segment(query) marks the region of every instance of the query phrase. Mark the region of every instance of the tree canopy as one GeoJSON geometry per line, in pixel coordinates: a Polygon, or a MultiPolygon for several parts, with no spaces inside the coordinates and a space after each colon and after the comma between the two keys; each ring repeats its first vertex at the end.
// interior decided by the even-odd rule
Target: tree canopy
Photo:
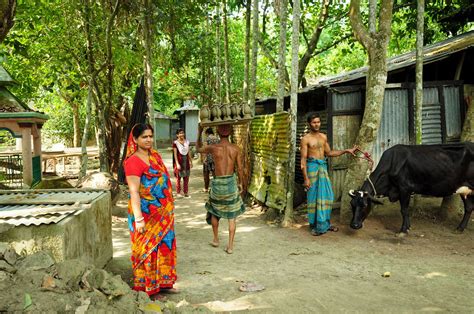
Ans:
{"type": "MultiPolygon", "coordinates": [[[[131,106],[133,94],[143,75],[143,31],[142,24],[143,2],[136,0],[65,0],[33,1],[17,0],[13,26],[0,47],[0,57],[3,65],[19,84],[12,91],[30,106],[48,114],[51,118],[44,127],[45,135],[72,145],[83,131],[87,97],[92,74],[96,75],[95,102],[110,125],[119,123],[118,115],[123,114],[124,107],[131,106]],[[108,54],[108,40],[111,48],[108,54]],[[94,68],[90,72],[91,61],[94,68]]],[[[224,52],[216,59],[216,48],[224,49],[223,35],[218,42],[216,26],[222,23],[223,11],[215,10],[223,1],[187,0],[152,1],[151,11],[146,13],[152,21],[153,42],[151,47],[154,105],[155,109],[169,115],[187,99],[195,99],[199,105],[216,102],[216,79],[224,68],[224,52]]],[[[361,45],[355,40],[349,20],[349,1],[301,0],[301,9],[299,57],[300,85],[310,84],[313,79],[362,66],[367,63],[367,56],[361,45]]],[[[259,0],[259,22],[260,44],[257,62],[256,94],[258,98],[277,95],[278,70],[275,66],[278,57],[280,1],[259,0]]],[[[425,44],[429,44],[473,29],[473,6],[470,0],[434,0],[426,2],[425,27],[425,44]]],[[[246,33],[245,0],[227,0],[226,5],[228,36],[228,65],[230,76],[230,102],[239,102],[243,100],[244,62],[246,33]]],[[[416,34],[416,0],[394,2],[391,38],[387,55],[391,56],[415,49],[416,34]]],[[[287,23],[286,66],[290,70],[291,23],[287,23]]],[[[287,17],[291,17],[293,2],[289,0],[287,17]]],[[[368,3],[363,1],[361,7],[362,13],[367,13],[368,3]]],[[[107,123],[104,132],[111,132],[107,123]]],[[[100,111],[93,110],[93,116],[100,111]]],[[[97,127],[97,119],[92,127],[97,127]]]]}

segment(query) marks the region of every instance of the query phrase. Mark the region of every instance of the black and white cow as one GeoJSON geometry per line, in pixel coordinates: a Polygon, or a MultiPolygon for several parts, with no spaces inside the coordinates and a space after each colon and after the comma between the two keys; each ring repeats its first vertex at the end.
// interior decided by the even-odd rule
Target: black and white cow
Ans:
{"type": "Polygon", "coordinates": [[[457,229],[460,233],[466,228],[474,206],[474,143],[467,142],[456,144],[426,145],[395,145],[384,152],[376,168],[370,175],[359,190],[349,192],[352,198],[351,203],[353,217],[350,226],[354,229],[360,229],[363,222],[370,212],[373,203],[382,203],[374,197],[379,196],[387,196],[391,202],[399,201],[403,220],[400,233],[407,233],[410,227],[408,209],[411,193],[439,197],[444,197],[456,193],[460,194],[464,204],[464,216],[457,229]]]}

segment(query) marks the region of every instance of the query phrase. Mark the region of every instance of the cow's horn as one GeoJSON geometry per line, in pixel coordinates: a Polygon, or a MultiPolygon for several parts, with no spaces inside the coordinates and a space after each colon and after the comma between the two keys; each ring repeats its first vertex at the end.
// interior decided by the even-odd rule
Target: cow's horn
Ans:
{"type": "Polygon", "coordinates": [[[360,196],[363,197],[364,197],[364,192],[360,191],[359,192],[360,196]]]}
{"type": "Polygon", "coordinates": [[[350,190],[349,191],[349,195],[351,196],[355,196],[354,190],[352,189],[350,190]]]}

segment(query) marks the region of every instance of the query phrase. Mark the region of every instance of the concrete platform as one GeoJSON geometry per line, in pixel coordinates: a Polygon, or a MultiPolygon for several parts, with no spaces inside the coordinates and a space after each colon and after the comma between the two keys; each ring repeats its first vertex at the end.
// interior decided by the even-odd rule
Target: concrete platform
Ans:
{"type": "Polygon", "coordinates": [[[72,259],[80,259],[97,267],[102,267],[112,258],[113,252],[112,244],[111,199],[109,191],[100,190],[68,189],[64,190],[30,190],[0,191],[0,223],[7,227],[0,235],[0,242],[9,242],[18,254],[27,255],[42,250],[49,250],[57,262],[72,259]]]}

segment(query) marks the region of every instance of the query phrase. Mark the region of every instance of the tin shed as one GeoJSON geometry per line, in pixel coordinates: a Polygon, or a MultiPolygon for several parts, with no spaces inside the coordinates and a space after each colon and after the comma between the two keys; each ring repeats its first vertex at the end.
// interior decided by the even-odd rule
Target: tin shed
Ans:
{"type": "MultiPolygon", "coordinates": [[[[453,142],[459,141],[466,110],[464,95],[474,93],[474,77],[471,72],[474,67],[474,30],[424,48],[424,94],[422,124],[423,133],[422,142],[426,144],[453,142]]],[[[298,94],[297,133],[297,144],[299,148],[299,140],[306,132],[306,116],[312,112],[319,112],[322,116],[322,131],[327,133],[329,142],[332,148],[337,150],[351,147],[356,138],[364,111],[367,66],[352,71],[320,79],[317,83],[300,90],[298,94]]],[[[388,75],[381,123],[377,140],[371,153],[376,163],[386,149],[396,144],[415,144],[414,125],[415,64],[415,52],[413,51],[388,59],[388,75]]],[[[348,163],[348,155],[330,159],[330,172],[336,201],[340,200],[342,188],[348,163]]],[[[276,98],[272,97],[256,101],[256,114],[271,114],[275,112],[276,98]]],[[[297,151],[295,173],[295,181],[302,184],[299,150],[297,151]]],[[[289,95],[285,100],[284,110],[289,110],[289,95]]]]}

